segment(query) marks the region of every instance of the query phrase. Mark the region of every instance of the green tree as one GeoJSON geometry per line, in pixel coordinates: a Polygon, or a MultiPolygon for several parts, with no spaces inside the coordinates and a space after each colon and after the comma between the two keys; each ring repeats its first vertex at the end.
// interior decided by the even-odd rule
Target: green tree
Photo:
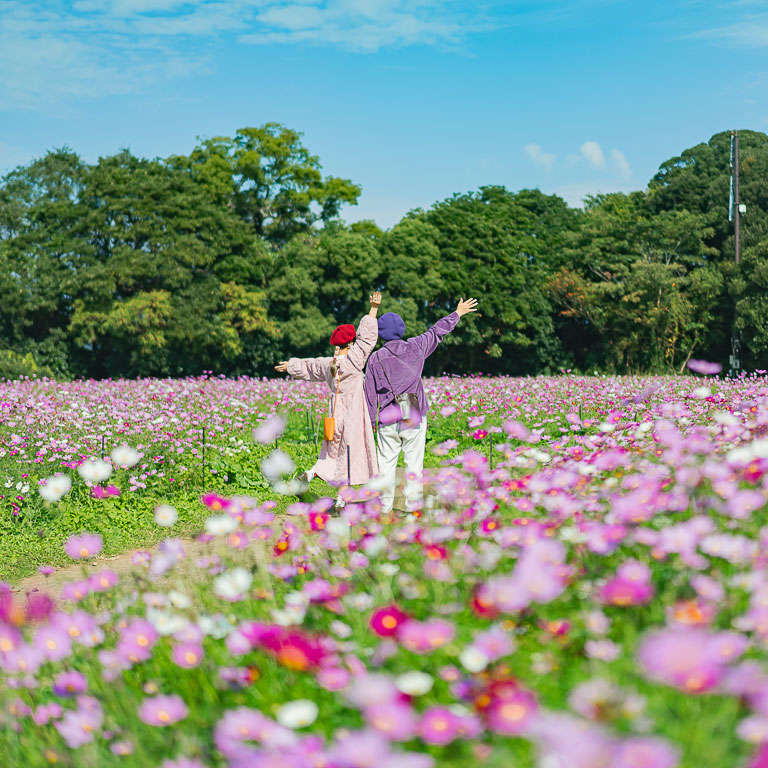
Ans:
{"type": "Polygon", "coordinates": [[[282,245],[298,234],[309,232],[317,222],[326,223],[338,218],[343,204],[356,204],[362,189],[348,180],[332,176],[322,176],[319,158],[308,151],[301,142],[301,134],[277,123],[268,123],[258,128],[245,128],[238,130],[234,137],[217,137],[204,140],[188,157],[175,156],[169,160],[174,166],[188,169],[220,206],[231,206],[242,219],[250,224],[256,234],[277,245],[282,245]]]}

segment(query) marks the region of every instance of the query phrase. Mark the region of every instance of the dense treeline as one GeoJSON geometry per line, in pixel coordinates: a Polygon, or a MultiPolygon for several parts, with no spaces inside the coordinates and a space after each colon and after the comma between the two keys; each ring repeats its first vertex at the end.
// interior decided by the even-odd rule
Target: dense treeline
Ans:
{"type": "Polygon", "coordinates": [[[124,151],[89,165],[68,149],[55,150],[0,179],[0,377],[27,374],[92,377],[196,374],[206,369],[228,374],[263,374],[287,354],[326,354],[329,333],[338,322],[356,322],[369,289],[382,288],[386,296],[383,309],[401,312],[412,335],[421,332],[469,292],[481,299],[482,312],[451,334],[432,361],[434,371],[530,374],[565,369],[627,372],[680,370],[691,355],[727,362],[734,322],[742,339],[742,363],[745,368],[768,368],[768,135],[740,132],[741,201],[748,206],[742,229],[742,260],[735,265],[732,225],[728,219],[730,136],[726,131],[664,163],[645,191],[592,197],[581,211],[538,191],[485,187],[410,213],[388,232],[372,222],[342,223],[342,206],[355,203],[362,189],[349,180],[322,175],[320,161],[302,145],[300,135],[275,123],[202,142],[190,155],[148,161],[124,151]]]}

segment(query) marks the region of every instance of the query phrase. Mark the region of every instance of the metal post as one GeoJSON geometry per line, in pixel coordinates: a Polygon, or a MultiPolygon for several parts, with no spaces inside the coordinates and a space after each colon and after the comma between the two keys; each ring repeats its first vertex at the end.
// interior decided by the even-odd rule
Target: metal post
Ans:
{"type": "Polygon", "coordinates": [[[351,471],[350,452],[350,448],[351,447],[347,446],[347,460],[348,482],[348,486],[351,486],[351,471]]]}
{"type": "Polygon", "coordinates": [[[493,471],[493,433],[490,433],[489,438],[490,438],[489,447],[489,454],[490,470],[493,471]]]}
{"type": "Polygon", "coordinates": [[[306,412],[307,439],[307,443],[311,441],[311,424],[310,411],[308,406],[306,412]]]}
{"type": "MultiPolygon", "coordinates": [[[[738,130],[731,131],[732,139],[732,155],[731,159],[732,169],[733,198],[734,242],[735,264],[740,264],[740,222],[739,199],[739,153],[738,130]]],[[[737,326],[737,308],[735,303],[734,310],[733,327],[731,341],[731,354],[729,359],[730,375],[734,377],[738,376],[741,368],[740,357],[740,341],[737,326]]]]}
{"type": "Polygon", "coordinates": [[[202,487],[204,493],[205,491],[206,476],[205,467],[205,426],[202,429],[202,487]]]}
{"type": "Polygon", "coordinates": [[[105,451],[105,435],[102,435],[101,446],[101,457],[102,461],[104,459],[105,451]]]}
{"type": "Polygon", "coordinates": [[[738,131],[734,131],[734,152],[735,156],[734,165],[734,226],[735,248],[735,262],[737,265],[740,261],[740,223],[739,200],[739,142],[738,131]]]}

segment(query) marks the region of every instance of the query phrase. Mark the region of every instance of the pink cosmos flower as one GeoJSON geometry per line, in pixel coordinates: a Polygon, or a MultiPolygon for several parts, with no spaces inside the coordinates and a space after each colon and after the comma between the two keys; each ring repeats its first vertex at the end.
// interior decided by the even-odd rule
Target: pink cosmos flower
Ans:
{"type": "Polygon", "coordinates": [[[59,628],[51,624],[51,625],[41,627],[37,632],[34,639],[34,647],[41,652],[45,658],[51,661],[59,661],[65,658],[71,654],[72,646],[72,642],[69,636],[59,628]]]}
{"type": "Polygon", "coordinates": [[[51,720],[55,720],[61,717],[63,712],[62,708],[58,702],[51,702],[49,703],[38,706],[34,713],[32,718],[34,723],[39,726],[48,724],[51,720]]]}
{"type": "Polygon", "coordinates": [[[65,544],[65,552],[74,559],[83,559],[93,557],[101,552],[103,545],[102,537],[97,534],[86,533],[79,535],[73,535],[68,538],[65,544]]]}
{"type": "Polygon", "coordinates": [[[71,748],[77,748],[94,740],[103,722],[103,714],[101,706],[97,700],[91,697],[81,696],[78,700],[78,709],[66,711],[61,721],[54,723],[57,730],[71,748]]]}
{"type": "Polygon", "coordinates": [[[680,755],[677,749],[662,739],[649,737],[636,737],[627,739],[619,744],[616,750],[612,764],[612,768],[675,768],[678,764],[680,755]]]}
{"type": "Polygon", "coordinates": [[[643,640],[638,653],[640,661],[649,676],[662,681],[690,694],[700,694],[712,689],[719,684],[725,675],[727,658],[723,658],[719,650],[716,635],[712,635],[700,628],[676,627],[651,633],[643,640]]]}
{"type": "Polygon", "coordinates": [[[161,695],[144,699],[138,710],[140,719],[147,724],[157,726],[167,726],[186,718],[188,710],[183,700],[178,695],[161,695]]]}
{"type": "Polygon", "coordinates": [[[67,601],[79,602],[90,594],[92,588],[89,580],[79,580],[65,583],[62,588],[61,593],[61,599],[67,601]]]}
{"type": "Polygon", "coordinates": [[[507,695],[495,697],[485,711],[486,724],[491,731],[506,735],[517,735],[523,733],[532,720],[538,710],[538,704],[532,693],[518,688],[507,695]]]}
{"type": "Polygon", "coordinates": [[[112,570],[102,570],[104,571],[91,575],[88,580],[90,587],[93,592],[102,592],[107,590],[114,586],[119,582],[119,578],[116,572],[112,570]]]}
{"type": "Polygon", "coordinates": [[[364,715],[367,722],[370,726],[393,741],[404,741],[413,737],[416,727],[416,721],[412,708],[405,703],[396,701],[391,701],[372,705],[365,710],[364,715]]]}
{"type": "Polygon", "coordinates": [[[424,654],[433,651],[450,642],[455,634],[455,629],[452,623],[441,619],[432,619],[422,622],[410,618],[398,626],[396,633],[397,640],[407,649],[418,654],[424,654]]]}
{"type": "Polygon", "coordinates": [[[714,375],[720,373],[722,370],[722,365],[719,363],[695,359],[690,359],[687,364],[687,366],[692,372],[708,375],[714,375]]]}
{"type": "Polygon", "coordinates": [[[431,707],[424,712],[417,726],[418,735],[426,744],[437,745],[446,745],[458,737],[458,717],[450,710],[444,707],[431,707]]]}
{"type": "Polygon", "coordinates": [[[600,590],[600,598],[604,603],[622,606],[645,604],[652,599],[654,592],[653,586],[650,582],[651,572],[647,565],[635,560],[628,560],[618,568],[615,576],[600,590]]]}
{"type": "Polygon", "coordinates": [[[158,637],[158,633],[149,621],[135,617],[126,627],[121,630],[121,636],[115,650],[118,655],[131,663],[135,663],[149,659],[152,653],[152,649],[158,637]]]}
{"type": "Polygon", "coordinates": [[[189,669],[199,666],[203,659],[204,654],[202,646],[196,643],[181,643],[174,646],[172,652],[173,661],[180,667],[189,669]]]}

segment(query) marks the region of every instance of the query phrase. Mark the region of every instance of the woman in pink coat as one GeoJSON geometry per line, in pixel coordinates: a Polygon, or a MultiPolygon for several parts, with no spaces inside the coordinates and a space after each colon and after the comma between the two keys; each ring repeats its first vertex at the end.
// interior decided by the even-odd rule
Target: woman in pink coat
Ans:
{"type": "Polygon", "coordinates": [[[292,378],[307,381],[325,381],[332,394],[328,415],[333,415],[335,398],[335,430],[332,442],[324,439],[318,460],[306,474],[307,481],[316,475],[329,483],[340,485],[348,482],[347,448],[349,448],[349,479],[352,485],[364,484],[378,473],[375,441],[364,392],[364,366],[377,341],[378,329],[376,317],[381,300],[380,292],[374,292],[370,299],[371,310],[361,320],[356,333],[353,325],[343,325],[336,328],[330,340],[335,349],[333,357],[301,359],[295,358],[279,363],[274,369],[279,372],[287,372],[292,378]]]}

